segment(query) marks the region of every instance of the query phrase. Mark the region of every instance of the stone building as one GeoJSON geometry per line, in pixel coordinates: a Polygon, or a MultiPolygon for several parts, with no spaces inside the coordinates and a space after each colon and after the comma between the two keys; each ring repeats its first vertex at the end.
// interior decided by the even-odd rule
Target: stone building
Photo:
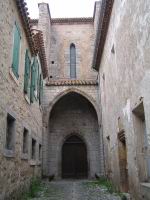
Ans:
{"type": "Polygon", "coordinates": [[[150,33],[150,4],[149,0],[142,1],[126,0],[121,1],[119,0],[105,1],[102,1],[102,6],[100,14],[96,44],[93,61],[93,68],[97,70],[99,74],[99,93],[101,97],[102,125],[105,149],[106,167],[107,174],[113,181],[116,186],[122,191],[130,191],[134,199],[150,199],[150,115],[150,33]]]}
{"type": "Polygon", "coordinates": [[[32,177],[41,175],[41,168],[43,177],[53,176],[57,179],[66,178],[95,178],[95,174],[108,177],[120,191],[130,193],[133,200],[150,199],[150,144],[149,140],[150,130],[150,72],[149,68],[150,62],[150,25],[150,7],[149,0],[101,0],[95,3],[93,17],[83,18],[52,18],[48,3],[39,3],[39,19],[29,19],[27,9],[24,0],[6,0],[0,3],[0,44],[0,115],[0,199],[10,199],[17,196],[17,189],[26,190],[32,177]]]}
{"type": "MultiPolygon", "coordinates": [[[[39,20],[31,20],[32,28],[42,30],[47,51],[49,77],[45,83],[43,101],[43,174],[46,176],[55,175],[55,178],[70,177],[89,177],[94,178],[96,173],[104,176],[104,156],[102,140],[102,134],[100,126],[101,122],[101,117],[99,103],[97,74],[91,67],[94,48],[94,44],[97,27],[97,22],[98,9],[100,4],[98,1],[95,5],[94,18],[60,18],[55,19],[51,18],[50,12],[48,4],[44,3],[39,4],[39,20]],[[78,158],[74,162],[68,152],[72,151],[75,155],[75,145],[70,144],[70,148],[65,146],[66,143],[74,139],[78,143],[82,142],[86,149],[85,158],[78,158]],[[71,163],[70,168],[66,167],[67,163],[71,163]],[[63,148],[68,148],[68,151],[63,152],[63,148]],[[84,170],[79,167],[83,165],[85,165],[84,170]]],[[[77,143],[79,152],[82,151],[83,146],[77,143]]]]}
{"type": "Polygon", "coordinates": [[[34,37],[32,37],[26,5],[23,1],[7,0],[5,1],[0,1],[0,200],[19,198],[18,195],[29,187],[30,180],[34,176],[40,176],[41,172],[42,146],[42,109],[41,105],[42,95],[42,79],[46,78],[48,70],[47,71],[46,55],[44,47],[43,35],[38,31],[34,32],[34,37]]]}

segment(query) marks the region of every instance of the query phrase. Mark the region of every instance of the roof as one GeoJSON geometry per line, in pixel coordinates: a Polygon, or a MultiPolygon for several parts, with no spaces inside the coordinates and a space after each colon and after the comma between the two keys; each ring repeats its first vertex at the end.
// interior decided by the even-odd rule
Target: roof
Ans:
{"type": "MultiPolygon", "coordinates": [[[[84,17],[82,18],[51,18],[51,23],[54,24],[83,24],[81,23],[87,24],[92,23],[94,22],[94,18],[90,17],[84,17]]],[[[30,19],[30,24],[33,26],[38,24],[38,19],[30,19]]]]}
{"type": "Polygon", "coordinates": [[[23,25],[26,35],[26,36],[28,40],[30,49],[31,49],[31,53],[34,54],[35,51],[34,46],[34,41],[33,41],[31,28],[29,15],[27,5],[25,1],[23,0],[15,0],[19,11],[22,19],[23,25]]]}
{"type": "Polygon", "coordinates": [[[93,18],[91,17],[84,17],[82,18],[52,18],[51,20],[52,24],[69,24],[80,23],[78,24],[85,23],[93,23],[93,18]]]}
{"type": "Polygon", "coordinates": [[[99,6],[101,2],[100,1],[100,0],[99,1],[95,1],[94,7],[93,18],[94,19],[95,19],[96,13],[96,8],[98,4],[99,6]]]}
{"type": "Polygon", "coordinates": [[[35,48],[37,53],[39,53],[40,60],[41,62],[41,66],[42,70],[43,78],[46,78],[48,76],[48,72],[47,63],[46,54],[44,46],[43,34],[42,31],[36,30],[37,31],[35,35],[34,33],[34,36],[33,36],[35,48]]]}
{"type": "Polygon", "coordinates": [[[19,11],[22,19],[23,25],[26,35],[32,55],[37,55],[37,53],[39,53],[40,61],[41,61],[41,65],[43,76],[45,79],[48,74],[47,63],[45,50],[44,45],[43,36],[41,31],[39,31],[35,34],[33,33],[32,26],[30,22],[30,20],[27,5],[25,1],[23,0],[15,0],[19,11]]]}
{"type": "Polygon", "coordinates": [[[55,80],[51,80],[49,79],[46,84],[46,86],[64,86],[79,85],[98,85],[98,84],[97,80],[77,80],[65,79],[55,80]]]}
{"type": "Polygon", "coordinates": [[[37,25],[38,23],[38,19],[30,19],[30,22],[31,26],[37,25]]]}
{"type": "Polygon", "coordinates": [[[104,47],[107,34],[109,23],[111,15],[112,8],[113,6],[114,0],[102,0],[102,6],[100,10],[100,14],[98,27],[96,39],[95,45],[95,49],[94,51],[92,67],[96,70],[98,71],[100,65],[103,52],[104,47]]]}

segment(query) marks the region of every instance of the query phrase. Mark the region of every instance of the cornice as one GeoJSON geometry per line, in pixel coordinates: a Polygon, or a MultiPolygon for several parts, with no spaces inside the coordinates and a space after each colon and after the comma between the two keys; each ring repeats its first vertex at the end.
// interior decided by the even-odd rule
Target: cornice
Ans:
{"type": "Polygon", "coordinates": [[[95,48],[93,58],[92,67],[96,70],[98,71],[100,66],[102,56],[105,43],[108,30],[109,24],[110,19],[113,5],[114,1],[115,0],[102,0],[102,3],[100,11],[99,23],[97,33],[95,44],[95,48]]]}

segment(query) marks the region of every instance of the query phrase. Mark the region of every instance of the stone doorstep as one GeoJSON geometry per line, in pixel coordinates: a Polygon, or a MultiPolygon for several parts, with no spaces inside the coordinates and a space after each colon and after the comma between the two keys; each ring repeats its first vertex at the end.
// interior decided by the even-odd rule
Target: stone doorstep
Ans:
{"type": "Polygon", "coordinates": [[[141,183],[141,186],[146,187],[150,189],[150,181],[149,183],[145,182],[147,183],[141,183]]]}
{"type": "Polygon", "coordinates": [[[144,200],[150,200],[150,182],[148,183],[143,183],[139,184],[141,185],[141,190],[142,194],[141,192],[142,198],[144,200]]]}

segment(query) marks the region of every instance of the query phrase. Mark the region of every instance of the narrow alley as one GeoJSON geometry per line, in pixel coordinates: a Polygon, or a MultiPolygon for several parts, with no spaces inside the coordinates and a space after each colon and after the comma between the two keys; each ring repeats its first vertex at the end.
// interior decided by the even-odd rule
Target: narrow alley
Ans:
{"type": "Polygon", "coordinates": [[[92,181],[84,180],[70,181],[72,180],[66,181],[62,180],[64,181],[43,182],[39,191],[36,196],[38,196],[36,198],[32,198],[32,200],[121,200],[121,198],[117,195],[109,193],[105,187],[97,185],[96,182],[92,181]]]}

